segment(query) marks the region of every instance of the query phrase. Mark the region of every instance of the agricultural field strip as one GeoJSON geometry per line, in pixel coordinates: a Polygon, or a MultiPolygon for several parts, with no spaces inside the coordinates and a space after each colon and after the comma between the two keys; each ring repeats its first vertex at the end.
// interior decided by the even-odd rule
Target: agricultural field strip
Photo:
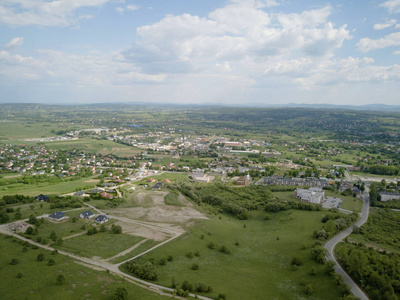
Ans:
{"type": "MultiPolygon", "coordinates": [[[[146,251],[128,260],[116,265],[114,265],[104,262],[98,262],[91,259],[72,254],[66,251],[58,250],[58,253],[75,259],[83,262],[87,264],[107,270],[115,274],[128,279],[133,283],[139,286],[145,285],[146,287],[150,287],[155,292],[161,294],[165,291],[173,292],[175,290],[170,288],[154,284],[137,278],[129,275],[123,272],[118,269],[119,265],[120,265],[132,259],[134,259],[151,251],[180,236],[180,235],[173,237],[146,251]]],[[[55,249],[49,246],[43,245],[9,231],[2,225],[0,228],[0,233],[12,236],[19,239],[27,242],[31,244],[50,251],[54,251],[55,249]]],[[[200,295],[190,294],[191,297],[197,297],[198,299],[209,300],[213,300],[211,299],[200,295]]]]}
{"type": "Polygon", "coordinates": [[[150,239],[143,239],[143,240],[139,242],[131,247],[121,252],[114,256],[104,260],[106,261],[110,261],[118,257],[123,256],[129,253],[133,250],[140,246],[142,244],[149,240],[150,239]]]}
{"type": "Polygon", "coordinates": [[[342,276],[344,280],[349,286],[353,295],[363,300],[368,300],[368,297],[366,295],[358,286],[352,279],[342,268],[336,260],[334,253],[334,249],[337,243],[341,241],[346,237],[351,234],[354,226],[358,226],[359,227],[363,225],[368,219],[369,211],[369,200],[368,191],[364,196],[364,201],[363,210],[361,215],[361,219],[353,226],[349,227],[339,234],[335,236],[329,241],[325,245],[325,249],[329,250],[327,256],[326,254],[326,259],[335,262],[335,270],[338,274],[342,276]]]}

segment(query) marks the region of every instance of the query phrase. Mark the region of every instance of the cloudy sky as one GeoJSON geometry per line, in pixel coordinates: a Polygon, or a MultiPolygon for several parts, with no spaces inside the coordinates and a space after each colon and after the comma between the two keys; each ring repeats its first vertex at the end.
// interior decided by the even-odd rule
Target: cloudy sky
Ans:
{"type": "Polygon", "coordinates": [[[303,0],[50,0],[0,0],[0,103],[30,102],[51,103],[146,102],[190,103],[259,104],[305,103],[354,104],[384,103],[400,105],[400,0],[332,0],[330,2],[303,0]]]}

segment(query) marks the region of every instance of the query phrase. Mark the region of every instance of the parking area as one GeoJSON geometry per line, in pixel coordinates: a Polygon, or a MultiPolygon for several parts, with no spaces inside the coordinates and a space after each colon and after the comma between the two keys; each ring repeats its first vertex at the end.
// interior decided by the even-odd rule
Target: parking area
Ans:
{"type": "Polygon", "coordinates": [[[343,201],[343,199],[342,198],[330,197],[326,197],[322,202],[322,207],[327,208],[340,208],[340,206],[343,201]]]}

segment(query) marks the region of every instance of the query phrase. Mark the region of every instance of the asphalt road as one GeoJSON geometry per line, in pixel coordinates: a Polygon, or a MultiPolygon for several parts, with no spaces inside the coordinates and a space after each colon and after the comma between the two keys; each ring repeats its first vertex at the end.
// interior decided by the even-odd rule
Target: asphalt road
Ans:
{"type": "Polygon", "coordinates": [[[334,266],[336,272],[343,277],[345,284],[346,282],[349,286],[353,295],[363,300],[368,300],[368,297],[341,267],[336,260],[334,253],[334,248],[338,242],[342,241],[346,237],[352,233],[354,226],[358,226],[359,227],[365,223],[368,219],[369,211],[369,202],[368,189],[366,189],[362,199],[364,201],[361,218],[356,224],[350,227],[334,237],[326,243],[325,247],[328,251],[328,254],[326,255],[326,259],[335,262],[335,268],[334,266]]]}

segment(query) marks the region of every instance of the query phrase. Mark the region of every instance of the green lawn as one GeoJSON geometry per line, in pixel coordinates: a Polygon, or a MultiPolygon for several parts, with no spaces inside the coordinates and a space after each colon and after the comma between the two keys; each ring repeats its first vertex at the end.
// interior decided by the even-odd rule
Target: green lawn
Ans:
{"type": "MultiPolygon", "coordinates": [[[[292,210],[278,213],[270,213],[271,220],[264,220],[266,212],[252,212],[250,220],[242,221],[223,215],[221,219],[217,217],[201,222],[188,233],[178,239],[143,256],[147,260],[153,258],[156,263],[156,267],[159,272],[159,279],[155,282],[170,287],[172,276],[178,284],[188,279],[191,283],[203,282],[212,287],[214,291],[206,296],[215,297],[220,293],[225,294],[228,299],[340,299],[334,281],[323,272],[324,266],[311,260],[310,249],[315,242],[312,236],[312,231],[322,226],[321,219],[326,212],[311,212],[292,210]],[[304,264],[295,271],[291,271],[290,262],[293,255],[301,258],[304,264]],[[303,280],[310,283],[314,289],[313,295],[309,296],[305,295],[301,284],[303,280]],[[168,255],[172,255],[174,260],[164,266],[157,264],[162,258],[166,259],[168,255]],[[230,250],[232,254],[225,254],[217,250],[224,245],[230,250]],[[199,251],[200,257],[189,258],[185,255],[189,252],[195,253],[199,251]],[[317,276],[310,276],[309,272],[314,266],[317,271],[317,276]],[[207,246],[212,241],[216,246],[216,250],[211,250],[207,246]],[[196,263],[200,266],[198,270],[191,270],[192,263],[196,263]],[[302,250],[304,244],[306,249],[302,250]]],[[[120,267],[126,271],[125,266],[120,267]]]]}
{"type": "Polygon", "coordinates": [[[57,237],[61,237],[62,238],[86,231],[86,230],[81,229],[82,225],[84,225],[86,221],[81,220],[77,220],[77,222],[73,223],[71,218],[64,221],[63,221],[59,223],[55,221],[52,221],[46,220],[45,223],[40,225],[38,229],[39,232],[38,235],[39,236],[46,239],[50,242],[49,238],[52,231],[56,232],[57,237]]]}
{"type": "Polygon", "coordinates": [[[108,274],[104,271],[97,271],[87,267],[75,263],[74,260],[62,255],[51,255],[51,252],[41,249],[33,250],[30,246],[26,252],[22,251],[23,247],[19,241],[0,235],[0,247],[1,251],[0,260],[0,276],[1,280],[0,289],[0,299],[41,299],[46,300],[61,299],[65,300],[86,299],[102,299],[107,300],[112,299],[114,293],[118,286],[123,285],[127,287],[129,298],[140,299],[171,299],[154,293],[128,282],[117,276],[108,274]],[[66,280],[64,285],[56,285],[56,279],[59,274],[64,276],[66,280]],[[11,258],[18,258],[21,262],[16,265],[10,265],[11,258]],[[43,261],[39,263],[36,259],[39,253],[43,253],[45,257],[43,261]],[[56,263],[52,266],[47,266],[48,259],[53,259],[56,263]],[[22,278],[17,278],[17,273],[22,273],[22,278]]]}
{"type": "Polygon", "coordinates": [[[64,194],[71,193],[82,187],[90,185],[94,186],[96,183],[91,181],[97,176],[82,178],[78,180],[72,181],[67,181],[54,184],[46,183],[31,184],[29,185],[21,183],[9,185],[0,189],[0,197],[4,195],[9,195],[20,194],[30,196],[36,196],[40,194],[64,194]]]}
{"type": "Polygon", "coordinates": [[[159,244],[159,242],[152,240],[148,240],[127,254],[116,258],[111,261],[113,263],[119,263],[135,256],[159,244]]]}
{"type": "Polygon", "coordinates": [[[64,241],[62,246],[57,248],[79,255],[83,256],[88,257],[98,256],[102,258],[108,258],[113,256],[131,247],[142,240],[142,237],[135,236],[127,234],[113,234],[109,232],[97,232],[99,233],[90,236],[85,234],[85,235],[78,236],[64,241]]]}

